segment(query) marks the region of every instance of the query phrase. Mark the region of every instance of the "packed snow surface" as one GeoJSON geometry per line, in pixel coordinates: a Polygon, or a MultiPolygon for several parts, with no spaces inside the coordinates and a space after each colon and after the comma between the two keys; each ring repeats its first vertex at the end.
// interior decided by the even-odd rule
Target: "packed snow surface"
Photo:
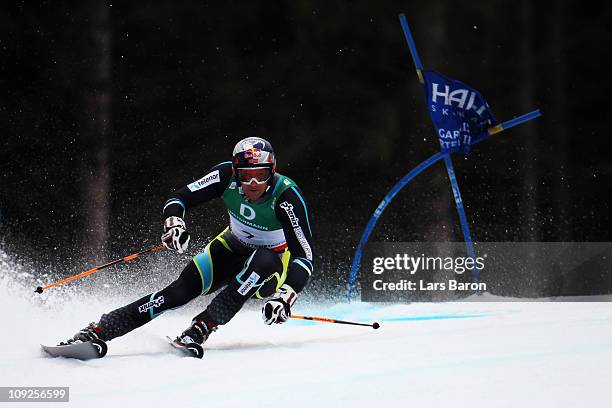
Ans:
{"type": "Polygon", "coordinates": [[[296,304],[294,313],[381,324],[380,329],[296,320],[270,327],[263,324],[255,302],[210,337],[203,360],[183,357],[170,347],[163,337],[180,333],[199,309],[197,304],[169,312],[128,335],[109,342],[109,352],[105,358],[86,362],[46,356],[39,344],[53,344],[66,338],[102,314],[146,294],[140,293],[121,298],[104,298],[104,287],[98,300],[88,296],[69,296],[58,291],[38,295],[5,272],[0,277],[0,305],[3,333],[0,339],[0,386],[70,386],[70,402],[61,406],[92,407],[174,407],[269,406],[273,407],[356,406],[465,407],[589,407],[608,406],[612,379],[612,302],[516,302],[485,295],[462,303],[420,303],[401,305],[354,303],[336,304],[316,303],[296,304]]]}

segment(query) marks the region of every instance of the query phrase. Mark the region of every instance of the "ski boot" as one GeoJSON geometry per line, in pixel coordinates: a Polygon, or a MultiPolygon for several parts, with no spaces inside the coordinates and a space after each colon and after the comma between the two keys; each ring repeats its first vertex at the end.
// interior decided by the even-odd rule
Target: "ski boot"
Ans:
{"type": "Polygon", "coordinates": [[[103,340],[100,336],[102,332],[102,328],[95,323],[96,322],[91,322],[90,324],[76,333],[73,337],[69,339],[65,342],[62,342],[58,345],[67,345],[87,342],[91,342],[98,341],[103,342],[103,340]]]}
{"type": "Polygon", "coordinates": [[[184,346],[195,357],[202,358],[204,351],[202,345],[207,340],[211,333],[217,330],[217,326],[213,325],[208,325],[202,320],[194,320],[189,328],[184,331],[181,335],[176,338],[175,343],[184,346]]]}
{"type": "Polygon", "coordinates": [[[101,335],[102,333],[100,326],[92,322],[86,327],[82,329],[71,338],[64,342],[60,342],[57,346],[42,346],[43,350],[55,357],[59,356],[84,360],[96,358],[101,358],[105,356],[108,350],[107,346],[101,335]]]}

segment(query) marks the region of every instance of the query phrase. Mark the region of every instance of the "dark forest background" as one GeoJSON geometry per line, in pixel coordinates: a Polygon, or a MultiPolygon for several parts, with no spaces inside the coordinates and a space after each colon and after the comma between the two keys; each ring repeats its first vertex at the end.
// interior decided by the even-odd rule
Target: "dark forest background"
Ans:
{"type": "MultiPolygon", "coordinates": [[[[609,152],[612,115],[607,99],[611,89],[612,5],[599,2],[596,11],[585,2],[479,1],[324,1],[240,2],[236,1],[118,2],[90,0],[75,2],[17,1],[0,5],[0,125],[0,225],[3,245],[43,264],[78,259],[78,267],[155,245],[160,238],[162,205],[172,190],[202,176],[210,166],[229,159],[235,142],[254,134],[270,139],[277,152],[279,171],[298,182],[311,208],[320,273],[345,279],[361,232],[378,203],[396,181],[439,149],[397,16],[406,13],[425,67],[470,84],[484,94],[498,119],[506,120],[539,107],[544,117],[498,135],[475,147],[469,157],[453,156],[474,241],[610,241],[611,220],[609,199],[612,195],[612,165],[609,152]]],[[[462,241],[462,236],[444,165],[440,162],[404,189],[386,210],[371,241],[462,241]]],[[[221,204],[217,202],[188,214],[194,254],[227,223],[221,204]]]]}

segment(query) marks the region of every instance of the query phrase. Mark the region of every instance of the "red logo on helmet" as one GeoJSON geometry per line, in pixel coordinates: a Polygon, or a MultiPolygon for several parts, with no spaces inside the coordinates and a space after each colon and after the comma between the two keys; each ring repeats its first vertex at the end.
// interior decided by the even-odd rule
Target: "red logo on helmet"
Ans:
{"type": "Polygon", "coordinates": [[[250,149],[246,149],[243,153],[243,156],[249,164],[258,164],[260,161],[262,155],[262,151],[260,149],[256,148],[248,148],[250,149]]]}

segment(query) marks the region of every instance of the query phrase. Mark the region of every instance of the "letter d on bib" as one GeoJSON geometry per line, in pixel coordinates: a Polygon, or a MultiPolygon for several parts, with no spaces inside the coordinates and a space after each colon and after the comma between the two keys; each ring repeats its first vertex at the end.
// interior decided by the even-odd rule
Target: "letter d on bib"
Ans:
{"type": "Polygon", "coordinates": [[[256,214],[254,210],[250,207],[244,204],[241,204],[240,209],[240,214],[248,220],[252,220],[255,218],[256,214]]]}

